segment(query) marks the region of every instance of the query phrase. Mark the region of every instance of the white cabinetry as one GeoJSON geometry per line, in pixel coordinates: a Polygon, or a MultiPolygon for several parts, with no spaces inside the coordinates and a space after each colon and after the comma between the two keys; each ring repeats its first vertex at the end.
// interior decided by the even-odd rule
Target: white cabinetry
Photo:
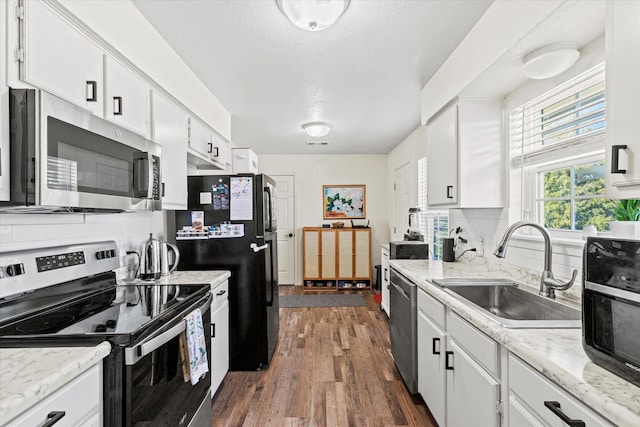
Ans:
{"type": "Polygon", "coordinates": [[[106,56],[106,75],[105,118],[145,137],[149,137],[149,106],[150,88],[145,82],[136,76],[133,72],[126,68],[112,57],[106,56]]]}
{"type": "Polygon", "coordinates": [[[466,208],[504,207],[506,198],[504,152],[502,133],[502,101],[498,99],[461,99],[446,108],[428,121],[426,126],[427,140],[427,201],[429,206],[444,206],[466,208]]]}
{"type": "Polygon", "coordinates": [[[189,120],[189,143],[188,158],[189,162],[198,168],[205,169],[225,169],[227,160],[221,157],[226,155],[230,159],[230,148],[225,145],[226,140],[215,133],[215,131],[197,118],[191,117],[189,120]]]}
{"type": "Polygon", "coordinates": [[[103,116],[104,64],[104,52],[86,36],[75,27],[64,17],[44,2],[36,1],[25,1],[23,23],[21,27],[22,50],[17,50],[16,55],[23,58],[20,68],[20,78],[33,85],[67,100],[99,116],[103,116]]]}
{"type": "Polygon", "coordinates": [[[423,398],[436,422],[441,426],[446,426],[446,382],[445,357],[447,345],[444,322],[445,316],[445,306],[419,288],[418,295],[417,332],[418,336],[418,391],[423,398]]]}
{"type": "Polygon", "coordinates": [[[499,345],[421,289],[418,290],[418,389],[438,425],[452,427],[473,425],[492,426],[500,426],[501,419],[500,404],[500,388],[499,345]]]}
{"type": "Polygon", "coordinates": [[[448,325],[449,340],[445,360],[445,368],[447,372],[447,383],[446,387],[447,401],[447,425],[452,427],[459,426],[479,425],[486,426],[500,426],[500,388],[498,364],[498,344],[454,313],[449,312],[448,325]]]}
{"type": "Polygon", "coordinates": [[[640,76],[637,72],[640,68],[640,1],[609,1],[607,5],[606,38],[606,97],[607,101],[606,112],[606,138],[607,142],[606,157],[606,191],[607,197],[625,199],[640,198],[640,128],[637,121],[640,116],[640,76]]]}
{"type": "Polygon", "coordinates": [[[211,395],[212,399],[229,369],[229,311],[228,292],[229,282],[226,280],[211,290],[214,298],[212,303],[211,328],[211,332],[212,336],[210,361],[211,365],[211,395]]]}
{"type": "Polygon", "coordinates": [[[390,272],[389,257],[389,250],[386,248],[381,248],[381,296],[382,294],[381,303],[381,309],[385,311],[388,317],[390,315],[389,292],[388,285],[389,287],[389,276],[390,272]]]}
{"type": "Polygon", "coordinates": [[[607,421],[544,377],[521,360],[513,355],[509,355],[508,361],[509,365],[509,418],[508,425],[512,427],[520,427],[550,425],[571,425],[570,420],[577,422],[581,421],[587,426],[612,426],[607,421]]]}
{"type": "Polygon", "coordinates": [[[101,379],[102,363],[99,363],[38,403],[24,414],[10,422],[6,427],[28,427],[44,425],[48,422],[53,426],[53,418],[60,418],[55,424],[56,427],[87,426],[102,426],[102,383],[101,379]]]}
{"type": "Polygon", "coordinates": [[[163,209],[187,210],[187,153],[188,131],[188,115],[155,90],[152,94],[152,139],[162,145],[162,162],[161,169],[163,184],[162,203],[163,209]]]}

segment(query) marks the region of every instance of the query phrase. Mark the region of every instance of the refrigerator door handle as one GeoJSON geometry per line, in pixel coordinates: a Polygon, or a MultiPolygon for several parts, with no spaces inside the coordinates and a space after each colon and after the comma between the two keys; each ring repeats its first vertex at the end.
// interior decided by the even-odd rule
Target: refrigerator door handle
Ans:
{"type": "Polygon", "coordinates": [[[252,243],[251,242],[250,247],[254,252],[258,252],[267,248],[269,244],[265,244],[261,246],[258,246],[257,243],[252,243]]]}

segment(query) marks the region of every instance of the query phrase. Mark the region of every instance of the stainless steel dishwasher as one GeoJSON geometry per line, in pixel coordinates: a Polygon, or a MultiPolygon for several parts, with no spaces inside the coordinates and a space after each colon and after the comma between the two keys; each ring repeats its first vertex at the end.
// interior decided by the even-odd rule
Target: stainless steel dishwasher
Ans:
{"type": "Polygon", "coordinates": [[[389,323],[392,354],[396,365],[409,391],[413,394],[417,393],[418,378],[417,371],[417,286],[391,267],[389,291],[390,299],[390,314],[389,323]]]}

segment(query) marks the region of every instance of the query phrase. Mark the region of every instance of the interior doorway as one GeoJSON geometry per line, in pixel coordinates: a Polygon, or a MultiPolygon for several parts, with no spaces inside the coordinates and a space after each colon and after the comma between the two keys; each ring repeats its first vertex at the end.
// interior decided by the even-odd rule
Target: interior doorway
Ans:
{"type": "Polygon", "coordinates": [[[277,235],[278,265],[278,283],[281,285],[290,285],[295,284],[296,249],[295,226],[295,206],[294,175],[273,175],[271,176],[276,182],[277,217],[278,225],[277,235]]]}

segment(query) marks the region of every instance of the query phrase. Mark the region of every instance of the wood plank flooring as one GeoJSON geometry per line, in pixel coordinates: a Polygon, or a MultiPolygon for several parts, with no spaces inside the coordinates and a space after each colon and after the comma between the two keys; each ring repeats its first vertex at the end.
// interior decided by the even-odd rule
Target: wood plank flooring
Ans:
{"type": "MultiPolygon", "coordinates": [[[[436,425],[421,398],[409,394],[396,368],[391,355],[387,318],[375,302],[371,291],[349,291],[363,294],[368,305],[360,307],[281,308],[279,341],[270,367],[266,371],[248,372],[229,372],[213,400],[213,426],[297,427],[308,426],[413,426],[428,427],[436,425]]],[[[280,295],[300,294],[304,291],[298,286],[280,286],[280,295]]]]}

